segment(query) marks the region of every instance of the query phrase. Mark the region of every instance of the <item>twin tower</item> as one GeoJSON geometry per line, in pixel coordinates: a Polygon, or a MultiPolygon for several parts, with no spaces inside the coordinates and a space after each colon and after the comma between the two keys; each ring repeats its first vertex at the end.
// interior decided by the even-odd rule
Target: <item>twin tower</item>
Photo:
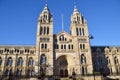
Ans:
{"type": "Polygon", "coordinates": [[[38,73],[48,75],[59,75],[63,77],[66,77],[74,74],[78,75],[82,74],[83,75],[88,74],[92,74],[93,69],[91,53],[90,42],[89,38],[88,29],[86,21],[79,11],[75,5],[72,15],[71,16],[70,34],[69,34],[63,30],[59,33],[57,34],[53,34],[53,18],[51,14],[47,4],[46,4],[41,14],[39,15],[37,28],[36,43],[36,63],[38,64],[35,68],[38,73]]]}

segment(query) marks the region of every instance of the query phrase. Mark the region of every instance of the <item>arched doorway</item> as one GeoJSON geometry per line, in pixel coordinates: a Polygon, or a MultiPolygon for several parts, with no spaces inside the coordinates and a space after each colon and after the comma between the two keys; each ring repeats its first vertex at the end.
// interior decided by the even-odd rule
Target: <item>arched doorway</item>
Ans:
{"type": "Polygon", "coordinates": [[[41,76],[45,76],[46,74],[46,70],[47,64],[46,66],[47,59],[45,54],[42,54],[40,58],[40,72],[41,76]]]}
{"type": "Polygon", "coordinates": [[[61,56],[57,59],[56,64],[57,64],[56,67],[56,75],[63,77],[68,77],[68,63],[67,58],[64,54],[63,56],[61,56]]]}

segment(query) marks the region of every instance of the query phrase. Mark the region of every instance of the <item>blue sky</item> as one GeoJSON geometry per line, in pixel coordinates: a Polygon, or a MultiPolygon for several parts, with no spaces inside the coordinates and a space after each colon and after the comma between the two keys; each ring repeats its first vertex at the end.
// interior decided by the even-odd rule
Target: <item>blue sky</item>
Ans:
{"type": "MultiPolygon", "coordinates": [[[[5,45],[9,44],[13,44],[18,45],[16,44],[25,45],[35,45],[36,43],[36,35],[37,23],[38,17],[45,5],[46,0],[0,0],[0,43],[1,45],[5,44],[5,45]]],[[[92,45],[120,45],[120,0],[76,0],[76,5],[79,10],[83,15],[87,21],[88,25],[89,33],[93,35],[94,37],[94,39],[90,41],[92,45]]],[[[48,5],[50,10],[53,15],[54,23],[54,32],[55,34],[60,32],[61,30],[61,15],[63,12],[64,16],[64,30],[68,32],[69,34],[70,26],[70,18],[73,11],[74,5],[74,0],[48,0],[48,5]]]]}

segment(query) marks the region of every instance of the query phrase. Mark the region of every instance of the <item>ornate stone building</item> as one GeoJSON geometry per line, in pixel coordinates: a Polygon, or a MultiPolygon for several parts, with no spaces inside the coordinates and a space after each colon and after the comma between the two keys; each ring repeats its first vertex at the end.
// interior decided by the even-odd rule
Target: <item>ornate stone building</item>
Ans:
{"type": "Polygon", "coordinates": [[[105,74],[120,73],[120,49],[119,47],[115,47],[103,46],[104,47],[98,46],[90,46],[90,39],[86,20],[85,19],[79,11],[75,5],[72,15],[71,16],[70,34],[66,32],[63,29],[60,33],[56,34],[53,34],[53,18],[51,14],[47,4],[46,4],[41,14],[39,15],[37,29],[36,42],[36,46],[16,46],[12,45],[0,46],[0,75],[8,76],[13,75],[20,76],[25,75],[29,76],[40,75],[57,75],[63,77],[65,77],[75,75],[82,75],[93,74],[93,72],[99,72],[103,74],[105,74]]]}
{"type": "Polygon", "coordinates": [[[40,15],[38,21],[37,37],[36,42],[36,53],[39,57],[40,56],[37,62],[38,62],[41,64],[39,65],[44,65],[44,66],[46,65],[41,63],[42,62],[39,62],[41,57],[42,58],[44,56],[46,62],[43,62],[45,63],[49,66],[45,69],[48,70],[47,74],[49,75],[53,75],[53,74],[57,75],[66,76],[74,74],[88,74],[86,73],[92,74],[93,69],[92,60],[90,45],[89,41],[88,32],[87,24],[85,19],[84,18],[75,6],[74,9],[73,14],[72,12],[71,19],[70,34],[69,34],[63,30],[59,33],[57,34],[53,34],[53,19],[51,14],[49,10],[47,4],[44,9],[40,15]]]}

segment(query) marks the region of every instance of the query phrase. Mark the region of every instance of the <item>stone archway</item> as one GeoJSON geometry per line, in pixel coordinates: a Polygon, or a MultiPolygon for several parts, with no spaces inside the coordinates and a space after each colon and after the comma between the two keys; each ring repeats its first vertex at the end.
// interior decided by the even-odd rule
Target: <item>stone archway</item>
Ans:
{"type": "Polygon", "coordinates": [[[67,56],[63,55],[59,57],[56,62],[56,75],[63,77],[68,77],[68,63],[67,56]]]}

